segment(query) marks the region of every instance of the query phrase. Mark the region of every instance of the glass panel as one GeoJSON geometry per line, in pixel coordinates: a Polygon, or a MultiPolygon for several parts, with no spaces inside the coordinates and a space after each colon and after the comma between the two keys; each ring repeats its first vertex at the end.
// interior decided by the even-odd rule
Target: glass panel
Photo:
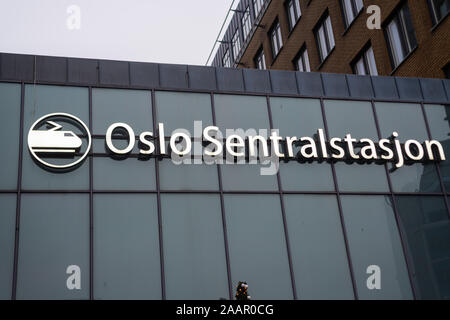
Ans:
{"type": "Polygon", "coordinates": [[[196,135],[196,136],[201,137],[202,133],[202,127],[197,134],[194,130],[194,121],[202,121],[203,128],[213,124],[212,123],[211,98],[209,94],[187,93],[163,92],[156,92],[156,103],[158,119],[158,123],[164,123],[165,135],[167,136],[171,135],[172,131],[178,129],[188,129],[192,136],[196,135]]]}
{"type": "Polygon", "coordinates": [[[219,195],[185,195],[179,194],[175,195],[161,195],[165,271],[167,299],[195,299],[218,300],[222,298],[228,298],[228,283],[220,199],[219,195]]]}
{"type": "Polygon", "coordinates": [[[412,264],[415,276],[415,286],[418,299],[450,299],[450,223],[448,219],[448,214],[443,197],[418,197],[398,196],[396,199],[401,225],[405,235],[412,264]]]}
{"type": "Polygon", "coordinates": [[[280,136],[300,137],[305,136],[311,137],[316,134],[318,128],[324,128],[323,120],[321,111],[320,100],[314,99],[282,98],[270,97],[270,104],[274,129],[278,129],[280,136]]]}
{"type": "Polygon", "coordinates": [[[310,66],[308,53],[307,49],[305,49],[303,59],[304,62],[306,67],[306,72],[310,72],[311,71],[310,66]]]}
{"type": "Polygon", "coordinates": [[[291,161],[287,163],[283,162],[280,163],[280,174],[283,190],[290,191],[333,191],[335,190],[331,167],[329,164],[323,163],[320,164],[316,163],[299,163],[295,161],[291,161]]]}
{"type": "MultiPolygon", "coordinates": [[[[390,137],[394,131],[398,132],[399,139],[402,143],[409,139],[413,139],[422,142],[428,139],[422,111],[420,104],[392,103],[385,103],[377,102],[375,104],[381,132],[383,138],[390,137]]],[[[440,184],[434,164],[414,164],[410,166],[404,166],[391,172],[392,185],[395,192],[441,192],[440,184]]],[[[387,167],[392,168],[394,164],[389,164],[387,167]]]]}
{"type": "Polygon", "coordinates": [[[89,187],[89,161],[84,161],[81,166],[72,171],[63,174],[47,171],[37,165],[30,155],[26,141],[30,127],[39,118],[50,113],[60,112],[72,114],[77,117],[89,127],[89,93],[87,88],[58,86],[36,85],[25,85],[24,125],[23,165],[22,170],[22,185],[23,189],[66,190],[87,190],[89,187]]]}
{"type": "Polygon", "coordinates": [[[374,55],[372,47],[371,47],[367,50],[366,55],[367,62],[370,72],[371,75],[377,76],[378,74],[375,61],[374,55]]]}
{"type": "Polygon", "coordinates": [[[141,160],[135,157],[129,157],[121,161],[107,157],[95,157],[93,163],[93,181],[94,189],[99,190],[155,190],[155,159],[141,160]]]}
{"type": "Polygon", "coordinates": [[[356,70],[358,75],[366,75],[366,72],[363,58],[361,58],[357,61],[356,66],[356,70]]]}
{"type": "Polygon", "coordinates": [[[388,24],[387,28],[390,46],[392,57],[393,55],[394,65],[395,67],[399,65],[401,61],[403,61],[405,54],[402,44],[401,37],[398,24],[398,20],[394,19],[393,21],[388,24]]]}
{"type": "MultiPolygon", "coordinates": [[[[35,194],[22,195],[21,205],[19,255],[17,293],[17,299],[89,299],[89,196],[78,194],[39,195],[35,194]],[[76,277],[80,275],[80,289],[68,289],[67,283],[70,276],[76,277]],[[69,266],[79,266],[79,274],[77,270],[66,273],[69,266]]],[[[76,280],[72,279],[69,284],[76,285],[76,280]]]]}
{"type": "MultiPolygon", "coordinates": [[[[273,124],[275,129],[279,129],[281,136],[295,136],[299,137],[306,136],[311,137],[316,133],[318,128],[324,128],[321,109],[319,100],[313,99],[279,98],[270,97],[270,101],[273,124]]],[[[316,190],[314,191],[334,190],[334,185],[330,165],[326,163],[314,163],[310,164],[306,163],[299,163],[295,161],[291,161],[288,163],[281,162],[280,171],[283,189],[288,190],[316,190]]]]}
{"type": "Polygon", "coordinates": [[[390,197],[384,196],[341,196],[342,206],[355,278],[359,299],[413,299],[412,293],[403,252],[390,197]],[[380,267],[381,289],[368,289],[367,282],[374,283],[368,278],[375,273],[366,269],[373,265],[380,267]]]}
{"type": "MultiPolygon", "coordinates": [[[[374,141],[378,141],[378,136],[373,115],[371,103],[367,102],[358,102],[329,100],[325,100],[324,103],[330,137],[339,137],[343,138],[349,132],[354,139],[368,138],[374,141]]],[[[339,185],[340,191],[365,191],[378,192],[389,191],[385,168],[384,165],[374,164],[362,164],[354,163],[350,165],[343,163],[336,163],[335,167],[339,185]]]]}
{"type": "Polygon", "coordinates": [[[108,127],[115,122],[120,122],[125,123],[131,126],[137,136],[144,131],[153,131],[151,96],[150,91],[144,90],[116,89],[100,89],[94,88],[92,92],[93,133],[98,134],[105,135],[108,127]]]}
{"type": "Polygon", "coordinates": [[[218,171],[216,165],[198,164],[186,164],[176,165],[169,159],[165,159],[159,162],[160,182],[160,186],[162,190],[219,190],[218,181],[218,171]]]}
{"type": "Polygon", "coordinates": [[[226,129],[238,129],[240,128],[245,130],[252,129],[256,130],[261,129],[269,130],[270,128],[267,110],[266,97],[227,95],[217,94],[219,95],[215,95],[215,109],[217,124],[225,137],[226,129]]]}
{"type": "Polygon", "coordinates": [[[280,205],[279,195],[224,195],[225,206],[233,289],[239,281],[246,281],[249,286],[249,294],[253,300],[284,299],[293,299],[291,280],[280,205]]]}
{"type": "Polygon", "coordinates": [[[327,34],[330,46],[330,51],[334,48],[335,44],[333,31],[331,23],[331,21],[330,17],[327,17],[326,22],[327,34]]]}
{"type": "Polygon", "coordinates": [[[11,299],[12,287],[14,256],[15,228],[16,212],[16,194],[0,194],[0,300],[7,300],[11,299]]]}
{"type": "Polygon", "coordinates": [[[286,216],[291,248],[292,260],[297,289],[300,299],[353,299],[354,297],[344,241],[336,198],[335,196],[295,195],[285,195],[285,202],[286,216]]]}
{"type": "Polygon", "coordinates": [[[431,133],[432,138],[439,141],[443,146],[446,157],[446,161],[440,163],[440,170],[446,190],[450,192],[450,123],[449,125],[450,117],[450,107],[443,105],[425,105],[425,109],[431,133]]]}
{"type": "Polygon", "coordinates": [[[327,48],[324,30],[324,28],[322,24],[318,30],[318,37],[319,47],[321,55],[321,61],[324,61],[328,54],[328,50],[327,48]]]}
{"type": "Polygon", "coordinates": [[[359,164],[355,163],[351,164],[347,164],[342,162],[337,162],[335,165],[335,169],[340,191],[347,192],[389,192],[389,187],[387,179],[386,172],[384,165],[370,164],[359,164]]]}
{"type": "Polygon", "coordinates": [[[20,84],[0,83],[0,137],[3,137],[0,141],[0,149],[2,154],[0,162],[0,189],[12,190],[17,188],[18,172],[19,138],[21,98],[21,88],[20,84]]]}
{"type": "Polygon", "coordinates": [[[94,299],[161,299],[161,281],[159,241],[156,195],[135,195],[131,194],[123,195],[103,194],[94,196],[94,299]]]}
{"type": "Polygon", "coordinates": [[[277,181],[276,168],[269,165],[251,164],[223,164],[221,168],[223,187],[224,190],[247,190],[270,191],[278,191],[278,186],[277,181]]]}
{"type": "Polygon", "coordinates": [[[352,8],[352,0],[344,0],[343,2],[345,13],[346,20],[347,24],[347,26],[354,20],[354,16],[352,8]]]}

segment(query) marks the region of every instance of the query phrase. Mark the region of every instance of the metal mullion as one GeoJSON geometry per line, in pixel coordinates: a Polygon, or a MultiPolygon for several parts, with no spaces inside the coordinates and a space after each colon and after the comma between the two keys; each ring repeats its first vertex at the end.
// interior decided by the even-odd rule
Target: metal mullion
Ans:
{"type": "MultiPolygon", "coordinates": [[[[447,210],[447,213],[450,219],[450,211],[449,202],[446,194],[447,194],[440,168],[439,164],[435,163],[435,168],[437,172],[439,181],[440,181],[441,190],[444,195],[444,199],[447,210]]],[[[426,129],[429,139],[431,140],[433,139],[428,121],[428,120],[425,109],[424,103],[422,101],[421,106],[421,108],[424,119],[426,129]]]]}
{"type": "MultiPolygon", "coordinates": [[[[388,168],[387,164],[384,164],[386,174],[392,202],[395,220],[396,220],[397,230],[398,230],[403,253],[411,288],[414,300],[418,299],[417,298],[415,285],[413,279],[412,263],[410,264],[408,252],[408,246],[405,235],[400,223],[400,219],[396,202],[396,197],[392,185],[391,177],[388,168]]],[[[376,128],[379,139],[382,139],[381,129],[380,128],[377,114],[374,100],[372,100],[371,103],[376,128]]],[[[418,196],[415,192],[413,196],[418,196]]]]}
{"type": "MultiPolygon", "coordinates": [[[[339,187],[336,173],[334,164],[335,163],[331,162],[331,166],[335,188],[339,214],[344,241],[349,269],[353,289],[354,297],[357,301],[359,299],[354,272],[353,266],[346,228],[345,223],[342,206],[339,187]]],[[[325,132],[327,138],[329,141],[329,133],[323,98],[320,98],[320,102],[325,132]]],[[[321,78],[323,83],[322,76],[321,78]]]]}
{"type": "Polygon", "coordinates": [[[14,252],[13,269],[11,295],[11,300],[16,300],[17,292],[17,283],[18,265],[19,243],[20,220],[21,206],[21,199],[22,177],[23,146],[24,111],[25,89],[25,85],[22,81],[21,86],[20,116],[19,131],[19,164],[18,166],[16,202],[16,210],[15,229],[14,252]]]}
{"type": "MultiPolygon", "coordinates": [[[[90,153],[89,158],[89,248],[90,246],[89,252],[90,262],[89,266],[90,270],[89,282],[90,286],[89,292],[90,300],[94,300],[94,220],[93,197],[93,153],[92,149],[88,152],[90,153]]],[[[92,100],[92,87],[89,87],[89,129],[92,133],[93,123],[92,100]]]]}
{"type": "MultiPolygon", "coordinates": [[[[159,173],[159,162],[158,158],[155,158],[155,170],[156,186],[157,204],[158,226],[159,243],[160,253],[160,264],[161,282],[161,286],[162,300],[166,299],[165,277],[164,252],[163,244],[162,223],[161,200],[160,184],[159,173]]],[[[155,91],[153,88],[151,91],[151,103],[153,123],[153,128],[154,136],[157,137],[159,136],[159,132],[157,132],[156,120],[157,116],[156,105],[155,91]]]]}
{"type": "MultiPolygon", "coordinates": [[[[286,212],[284,202],[284,198],[283,193],[282,184],[279,171],[282,163],[278,162],[279,167],[277,171],[277,180],[279,192],[278,192],[280,200],[282,219],[284,231],[286,246],[289,267],[294,300],[297,300],[298,298],[296,287],[295,277],[293,267],[291,250],[290,243],[289,235],[287,225],[286,212]]],[[[271,132],[274,128],[271,110],[270,98],[268,94],[266,97],[267,110],[269,119],[270,128],[271,132]]]]}
{"type": "MultiPolygon", "coordinates": [[[[224,194],[222,180],[221,164],[216,163],[218,178],[221,209],[222,222],[224,239],[225,252],[227,271],[228,289],[229,299],[232,300],[232,285],[231,268],[229,250],[228,235],[226,219],[224,200],[224,194]]],[[[213,125],[216,126],[217,124],[215,110],[215,104],[214,93],[212,92],[210,93],[211,101],[211,106],[213,125]]]]}

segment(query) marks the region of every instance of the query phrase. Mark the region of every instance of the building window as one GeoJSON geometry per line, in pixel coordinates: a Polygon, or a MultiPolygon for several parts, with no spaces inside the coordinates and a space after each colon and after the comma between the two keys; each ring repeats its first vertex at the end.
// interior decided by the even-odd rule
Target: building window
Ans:
{"type": "Polygon", "coordinates": [[[241,20],[243,31],[243,36],[244,40],[246,39],[250,32],[251,28],[251,23],[250,12],[249,7],[247,7],[244,12],[241,20]]]}
{"type": "Polygon", "coordinates": [[[255,67],[260,70],[265,70],[266,68],[265,57],[263,48],[261,46],[261,48],[258,52],[254,59],[255,67]]]}
{"type": "Polygon", "coordinates": [[[394,68],[398,66],[417,45],[417,42],[408,5],[406,3],[402,8],[398,10],[387,25],[385,30],[387,37],[390,53],[394,68]]]}
{"type": "Polygon", "coordinates": [[[433,22],[433,26],[439,22],[449,13],[450,9],[450,0],[428,0],[429,5],[431,12],[433,22]]]}
{"type": "Polygon", "coordinates": [[[280,25],[278,21],[276,21],[269,32],[271,41],[272,51],[273,59],[277,56],[283,45],[282,41],[281,30],[280,25]]]}
{"type": "Polygon", "coordinates": [[[356,74],[361,75],[378,75],[375,60],[373,51],[372,47],[369,47],[369,48],[365,50],[361,53],[360,54],[352,65],[353,72],[356,74]]]}
{"type": "Polygon", "coordinates": [[[341,0],[343,10],[346,24],[346,27],[349,27],[350,25],[362,9],[363,8],[363,4],[362,0],[341,0]]]}
{"type": "Polygon", "coordinates": [[[303,47],[300,51],[299,53],[294,60],[294,64],[296,68],[296,70],[303,72],[310,72],[310,66],[308,53],[306,47],[303,47]]]}
{"type": "Polygon", "coordinates": [[[289,20],[290,30],[292,30],[301,16],[301,12],[299,0],[289,0],[286,2],[286,6],[288,14],[289,20]]]}
{"type": "Polygon", "coordinates": [[[241,48],[241,44],[239,34],[239,30],[237,29],[234,34],[232,38],[232,39],[233,57],[236,62],[237,60],[237,58],[241,48]]]}
{"type": "Polygon", "coordinates": [[[230,68],[231,66],[231,59],[230,54],[228,49],[226,49],[225,53],[222,59],[222,65],[223,67],[227,67],[230,68]]]}
{"type": "Polygon", "coordinates": [[[257,17],[258,17],[260,12],[263,7],[264,3],[264,0],[253,0],[253,4],[255,16],[255,20],[256,18],[257,17]]]}
{"type": "Polygon", "coordinates": [[[321,62],[324,61],[335,46],[335,42],[331,22],[330,16],[327,14],[326,18],[322,19],[316,27],[315,30],[315,35],[318,46],[320,57],[321,62]]]}

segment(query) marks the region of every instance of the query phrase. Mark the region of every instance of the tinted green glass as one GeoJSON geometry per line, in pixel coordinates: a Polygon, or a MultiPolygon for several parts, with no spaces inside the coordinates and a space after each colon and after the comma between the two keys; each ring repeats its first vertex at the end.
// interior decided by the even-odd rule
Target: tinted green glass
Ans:
{"type": "Polygon", "coordinates": [[[0,189],[12,190],[17,188],[18,163],[19,149],[19,144],[21,91],[21,86],[18,84],[0,83],[0,135],[2,138],[0,141],[0,150],[2,150],[2,155],[0,159],[0,189]]]}
{"type": "MultiPolygon", "coordinates": [[[[383,138],[390,137],[394,131],[398,132],[400,142],[403,143],[407,140],[414,139],[421,143],[428,139],[422,110],[420,104],[392,103],[382,103],[378,102],[375,104],[381,132],[383,138]]],[[[391,172],[391,176],[392,186],[395,192],[441,192],[440,184],[434,164],[414,164],[411,166],[404,166],[391,172]]],[[[392,167],[391,163],[388,167],[392,167]]]]}
{"type": "Polygon", "coordinates": [[[144,195],[122,194],[120,195],[95,195],[94,202],[94,299],[161,299],[161,282],[157,209],[156,195],[144,195]]]}
{"type": "Polygon", "coordinates": [[[92,89],[92,105],[93,127],[93,133],[102,135],[106,134],[107,128],[114,123],[119,122],[128,124],[134,131],[136,136],[145,131],[152,131],[153,127],[151,97],[151,92],[146,90],[112,89],[92,89]]]}
{"type": "Polygon", "coordinates": [[[438,140],[442,144],[446,158],[446,160],[440,163],[440,172],[443,179],[444,185],[448,193],[450,190],[450,128],[449,122],[450,120],[450,107],[443,105],[425,105],[425,109],[431,133],[432,139],[438,140]]]}
{"type": "Polygon", "coordinates": [[[328,128],[330,137],[339,137],[344,138],[347,133],[350,133],[355,139],[368,138],[374,140],[378,140],[378,136],[375,124],[372,107],[370,102],[357,101],[324,100],[324,105],[328,128]]]}
{"type": "Polygon", "coordinates": [[[413,299],[412,293],[404,256],[390,197],[384,196],[341,196],[342,207],[348,239],[359,299],[413,299]],[[367,283],[373,283],[369,277],[374,273],[367,268],[374,265],[378,266],[380,270],[381,289],[369,289],[367,283]]]}
{"type": "MultiPolygon", "coordinates": [[[[301,137],[305,136],[312,137],[317,133],[317,129],[321,128],[324,129],[320,100],[314,99],[278,98],[271,97],[270,104],[274,129],[278,129],[281,136],[291,136],[301,137]]],[[[282,185],[284,190],[300,191],[307,190],[311,191],[334,190],[334,185],[332,175],[331,166],[326,163],[319,164],[315,163],[309,164],[306,163],[302,164],[293,161],[287,163],[281,162],[280,173],[282,185]]],[[[295,152],[299,151],[299,147],[294,147],[295,152]]]]}
{"type": "Polygon", "coordinates": [[[95,157],[93,163],[93,181],[94,189],[99,190],[156,190],[155,173],[155,160],[153,159],[141,160],[135,157],[129,157],[123,160],[118,160],[108,157],[95,157]]]}
{"type": "Polygon", "coordinates": [[[336,174],[340,191],[359,192],[389,192],[389,187],[387,179],[385,167],[384,165],[370,164],[359,164],[355,163],[351,164],[347,164],[343,162],[339,162],[335,164],[336,174]]]}
{"type": "Polygon", "coordinates": [[[11,299],[13,273],[14,255],[15,225],[16,211],[16,194],[0,194],[0,300],[6,300],[11,299]]]}
{"type": "Polygon", "coordinates": [[[225,207],[233,288],[237,286],[238,281],[246,281],[249,286],[249,294],[253,300],[270,299],[292,299],[293,295],[287,253],[279,196],[275,195],[224,195],[225,207]]]}
{"type": "MultiPolygon", "coordinates": [[[[330,137],[339,137],[343,138],[348,132],[356,139],[368,138],[374,141],[378,141],[378,135],[375,124],[371,102],[364,102],[325,100],[324,103],[330,137]]],[[[340,191],[356,191],[385,192],[389,191],[385,168],[381,165],[371,164],[363,164],[353,163],[350,165],[340,162],[335,164],[336,175],[340,191]]]]}
{"type": "Polygon", "coordinates": [[[291,161],[287,163],[280,161],[280,174],[283,190],[292,191],[331,191],[335,190],[331,168],[330,164],[321,163],[323,164],[313,163],[299,163],[296,161],[291,161]]]}
{"type": "Polygon", "coordinates": [[[413,265],[415,286],[418,299],[450,299],[450,223],[447,210],[444,202],[444,198],[440,197],[398,196],[396,200],[401,225],[405,235],[408,246],[408,251],[413,265]]]}
{"type": "Polygon", "coordinates": [[[300,299],[353,299],[354,296],[342,230],[339,215],[337,201],[335,196],[295,195],[285,195],[284,199],[294,273],[296,282],[297,290],[300,299]]]}
{"type": "Polygon", "coordinates": [[[318,128],[324,129],[320,100],[314,99],[281,98],[271,97],[270,102],[273,125],[274,129],[279,129],[279,134],[282,136],[295,136],[299,137],[306,136],[312,137],[316,133],[318,128]]]}
{"type": "Polygon", "coordinates": [[[17,295],[17,299],[89,299],[89,196],[77,194],[40,195],[34,194],[22,195],[21,204],[19,253],[17,295]],[[68,290],[67,281],[70,275],[66,273],[68,267],[74,265],[79,266],[81,273],[81,289],[68,290]]]}
{"type": "Polygon", "coordinates": [[[170,159],[166,159],[159,162],[160,178],[160,188],[163,190],[218,190],[219,187],[218,182],[218,171],[216,165],[196,164],[185,164],[175,165],[170,159]]]}
{"type": "MultiPolygon", "coordinates": [[[[194,137],[194,121],[202,121],[203,128],[212,124],[211,98],[210,94],[188,93],[162,92],[156,92],[156,103],[158,119],[157,119],[159,123],[164,123],[165,133],[166,136],[170,136],[173,130],[178,129],[187,129],[194,137]]],[[[201,126],[198,133],[199,138],[202,134],[201,126]]]]}
{"type": "Polygon", "coordinates": [[[217,300],[221,298],[228,298],[228,284],[220,199],[219,195],[185,195],[181,194],[173,195],[166,195],[161,196],[163,233],[164,239],[164,256],[167,299],[194,299],[217,300]]]}
{"type": "Polygon", "coordinates": [[[59,112],[68,113],[77,117],[89,127],[89,93],[87,88],[37,85],[39,86],[25,85],[24,133],[22,185],[23,189],[65,190],[87,190],[89,187],[89,161],[84,161],[81,166],[72,171],[66,172],[64,174],[47,171],[36,164],[28,150],[27,140],[28,132],[32,124],[39,118],[47,114],[59,112]]]}
{"type": "Polygon", "coordinates": [[[225,137],[226,135],[226,129],[242,129],[245,131],[249,129],[254,129],[257,133],[259,129],[265,129],[269,131],[270,127],[268,115],[266,97],[229,95],[223,95],[219,94],[214,96],[215,102],[215,111],[217,124],[225,137]]]}
{"type": "Polygon", "coordinates": [[[276,171],[276,167],[271,167],[268,165],[263,166],[258,164],[226,164],[220,165],[221,169],[223,188],[225,190],[248,190],[269,191],[278,190],[276,171]]]}

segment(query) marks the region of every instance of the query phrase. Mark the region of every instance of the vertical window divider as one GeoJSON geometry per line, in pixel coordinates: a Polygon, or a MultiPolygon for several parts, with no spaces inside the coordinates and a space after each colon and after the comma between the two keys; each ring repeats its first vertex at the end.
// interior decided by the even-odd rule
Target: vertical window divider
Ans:
{"type": "MultiPolygon", "coordinates": [[[[166,300],[165,276],[164,261],[163,235],[162,232],[162,223],[161,200],[160,182],[159,175],[159,157],[155,157],[155,171],[157,202],[158,229],[159,242],[160,260],[161,286],[161,294],[162,300],[166,300]]],[[[151,103],[153,123],[153,130],[155,138],[159,136],[159,132],[157,132],[157,115],[156,106],[155,89],[151,89],[151,103]]],[[[156,151],[160,154],[159,150],[156,151]]]]}
{"type": "Polygon", "coordinates": [[[17,281],[18,265],[19,243],[20,219],[22,179],[23,144],[24,114],[25,85],[25,84],[22,80],[21,85],[20,117],[19,130],[19,163],[17,175],[17,181],[16,206],[15,229],[14,250],[13,271],[12,286],[11,299],[16,301],[17,293],[17,281]]]}
{"type": "MultiPolygon", "coordinates": [[[[355,300],[359,299],[355,277],[351,255],[345,223],[340,195],[339,187],[337,179],[336,170],[335,172],[334,162],[331,161],[330,165],[332,170],[333,179],[336,193],[336,197],[339,211],[339,215],[344,241],[347,258],[347,261],[349,268],[352,285],[355,300]]],[[[320,102],[322,115],[323,119],[325,134],[328,141],[329,139],[329,134],[324,105],[323,98],[320,98],[320,102]]],[[[323,78],[322,81],[323,85],[323,78]]]]}
{"type": "MultiPolygon", "coordinates": [[[[277,171],[277,180],[279,192],[278,192],[280,200],[281,209],[283,225],[284,232],[287,252],[288,261],[289,267],[294,300],[298,300],[298,294],[296,288],[295,275],[294,275],[292,259],[291,250],[288,232],[286,215],[284,201],[282,184],[280,176],[280,163],[278,163],[279,167],[277,171]]],[[[267,108],[269,120],[270,127],[270,131],[274,130],[273,123],[270,101],[270,96],[266,95],[267,108]]]]}
{"type": "MultiPolygon", "coordinates": [[[[221,165],[216,163],[217,169],[219,188],[219,192],[221,208],[222,225],[223,229],[224,242],[226,263],[227,269],[228,291],[229,298],[231,301],[233,296],[232,293],[232,287],[231,268],[229,252],[229,248],[227,231],[227,227],[225,211],[224,198],[223,186],[222,182],[221,165]]],[[[215,111],[215,103],[214,94],[212,91],[210,94],[211,102],[211,106],[213,125],[217,126],[215,111]]]]}
{"type": "MultiPolygon", "coordinates": [[[[89,230],[89,268],[90,272],[89,279],[89,294],[90,300],[94,300],[94,221],[93,198],[93,144],[92,147],[89,151],[89,225],[90,223],[89,230]]],[[[92,133],[93,123],[92,100],[92,88],[93,87],[89,86],[89,129],[92,133]]]]}
{"type": "MultiPolygon", "coordinates": [[[[439,164],[435,163],[434,165],[437,171],[441,188],[441,190],[444,195],[444,201],[447,209],[447,213],[450,220],[450,211],[449,202],[447,197],[447,193],[443,181],[439,164]]],[[[425,123],[427,133],[429,140],[433,139],[427,117],[425,107],[423,102],[421,102],[421,108],[425,123]]]]}
{"type": "MultiPolygon", "coordinates": [[[[384,165],[387,178],[390,195],[392,202],[393,210],[397,228],[398,231],[405,262],[408,273],[408,278],[410,282],[413,298],[415,300],[417,299],[417,295],[415,285],[413,279],[413,265],[410,261],[408,254],[408,246],[405,235],[400,223],[400,219],[396,202],[396,197],[392,185],[391,179],[388,168],[386,162],[384,165]]],[[[380,140],[382,137],[381,130],[379,124],[374,100],[372,98],[371,102],[373,115],[378,136],[380,140]]]]}

